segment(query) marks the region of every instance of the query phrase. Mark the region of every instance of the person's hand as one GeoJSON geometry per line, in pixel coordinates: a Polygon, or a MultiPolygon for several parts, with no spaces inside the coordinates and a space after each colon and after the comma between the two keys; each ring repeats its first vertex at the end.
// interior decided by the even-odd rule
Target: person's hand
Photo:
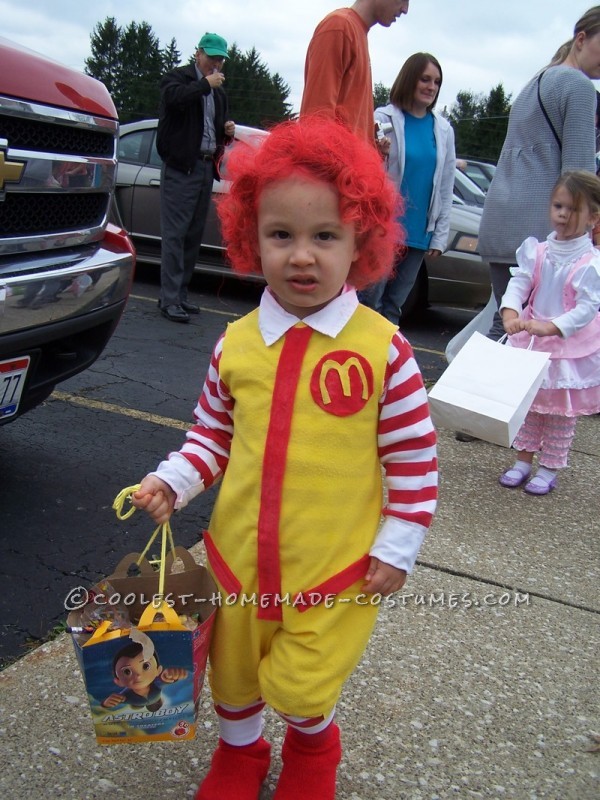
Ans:
{"type": "Polygon", "coordinates": [[[147,475],[142,481],[139,490],[134,493],[131,498],[131,502],[135,507],[146,511],[154,520],[158,524],[162,524],[168,521],[173,511],[176,498],[176,494],[168,484],[157,477],[152,475],[147,475]]]}
{"type": "Polygon", "coordinates": [[[166,683],[172,683],[187,677],[187,670],[183,668],[173,667],[164,669],[161,674],[161,680],[166,683]]]}
{"type": "Polygon", "coordinates": [[[407,575],[406,571],[394,567],[371,556],[369,568],[365,577],[366,582],[362,587],[362,591],[366,593],[379,594],[386,596],[402,588],[406,580],[407,575]]]}
{"type": "Polygon", "coordinates": [[[562,336],[560,329],[555,324],[550,321],[544,321],[532,319],[533,320],[528,320],[523,323],[523,328],[531,335],[542,337],[555,335],[562,336]]]}
{"type": "Polygon", "coordinates": [[[440,256],[442,251],[438,249],[429,249],[426,253],[427,256],[431,258],[436,258],[440,256]]]}
{"type": "Polygon", "coordinates": [[[235,121],[227,120],[224,125],[224,132],[227,137],[233,138],[235,134],[235,121]]]}
{"type": "Polygon", "coordinates": [[[114,693],[104,700],[101,705],[105,708],[112,708],[116,706],[125,702],[125,696],[120,694],[114,693]]]}
{"type": "Polygon", "coordinates": [[[502,320],[504,329],[507,334],[510,335],[517,333],[523,330],[523,322],[516,311],[512,309],[505,309],[502,313],[502,320]]]}
{"type": "Polygon", "coordinates": [[[376,139],[376,145],[378,150],[380,154],[383,158],[387,158],[389,155],[391,147],[391,138],[384,136],[376,139]]]}
{"type": "Polygon", "coordinates": [[[220,88],[225,80],[225,75],[219,71],[215,71],[205,76],[205,77],[212,89],[213,88],[220,88]]]}

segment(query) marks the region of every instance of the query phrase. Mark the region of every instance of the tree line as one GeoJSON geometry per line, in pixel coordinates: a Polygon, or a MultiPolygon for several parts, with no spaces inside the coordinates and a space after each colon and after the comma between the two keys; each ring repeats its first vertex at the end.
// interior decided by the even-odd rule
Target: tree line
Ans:
{"type": "MultiPolygon", "coordinates": [[[[124,27],[118,26],[114,17],[107,17],[103,23],[97,23],[90,37],[91,55],[85,62],[85,72],[103,82],[113,97],[121,122],[128,122],[157,116],[160,96],[160,80],[166,72],[182,64],[181,56],[174,38],[163,48],[148,22],[132,22],[124,27]]],[[[294,117],[289,101],[290,87],[278,73],[272,74],[254,47],[244,52],[233,42],[225,67],[230,114],[238,123],[263,128],[273,123],[294,117]]],[[[452,106],[440,110],[454,127],[457,153],[460,157],[497,161],[505,137],[511,96],[506,94],[501,83],[486,95],[461,90],[452,106]]],[[[389,103],[389,88],[377,82],[374,87],[374,103],[377,107],[389,103]]],[[[194,63],[192,55],[187,63],[194,63]]]]}

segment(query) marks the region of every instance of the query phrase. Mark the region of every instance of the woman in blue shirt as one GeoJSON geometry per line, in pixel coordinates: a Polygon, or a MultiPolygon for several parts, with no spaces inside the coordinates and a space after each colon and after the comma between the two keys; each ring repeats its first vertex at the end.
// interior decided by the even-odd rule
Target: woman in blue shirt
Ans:
{"type": "Polygon", "coordinates": [[[417,53],[410,56],[403,65],[391,89],[390,104],[375,111],[375,118],[391,140],[387,166],[388,173],[404,199],[404,209],[400,220],[406,232],[406,245],[396,262],[393,275],[388,281],[377,285],[363,295],[362,300],[395,324],[399,323],[402,307],[414,284],[424,257],[432,258],[440,255],[447,246],[456,161],[453,129],[447,120],[435,112],[434,108],[442,83],[442,69],[436,58],[428,53],[417,53]]]}

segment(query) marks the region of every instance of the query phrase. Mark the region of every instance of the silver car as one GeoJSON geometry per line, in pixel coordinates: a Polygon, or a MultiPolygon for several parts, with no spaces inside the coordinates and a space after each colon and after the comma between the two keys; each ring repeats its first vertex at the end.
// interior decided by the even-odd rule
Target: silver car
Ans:
{"type": "MultiPolygon", "coordinates": [[[[477,238],[484,193],[457,169],[457,174],[448,248],[442,256],[424,263],[414,288],[403,309],[404,316],[431,302],[473,309],[486,303],[490,293],[489,271],[477,253],[477,238]],[[469,192],[479,199],[471,200],[466,196],[469,192]],[[470,205],[480,201],[480,205],[470,205]]],[[[138,261],[159,265],[161,245],[160,230],[160,174],[161,160],[156,149],[157,119],[150,119],[121,126],[118,156],[117,190],[116,197],[118,212],[136,247],[138,261]]],[[[214,204],[211,204],[197,263],[197,270],[217,274],[232,274],[224,255],[219,223],[214,204]]],[[[236,140],[247,141],[269,135],[264,131],[236,124],[236,140]]],[[[221,168],[223,180],[213,184],[213,197],[228,190],[226,153],[221,168]]]]}

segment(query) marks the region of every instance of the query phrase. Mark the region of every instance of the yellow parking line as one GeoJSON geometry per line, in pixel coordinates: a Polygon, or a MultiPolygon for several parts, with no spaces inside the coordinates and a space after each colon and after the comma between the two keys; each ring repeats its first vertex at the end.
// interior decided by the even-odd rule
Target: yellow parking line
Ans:
{"type": "Polygon", "coordinates": [[[172,428],[187,431],[190,427],[192,423],[182,421],[121,406],[76,395],[58,390],[55,390],[51,396],[52,398],[83,407],[118,414],[132,418],[145,421],[168,428],[172,428]]]}

